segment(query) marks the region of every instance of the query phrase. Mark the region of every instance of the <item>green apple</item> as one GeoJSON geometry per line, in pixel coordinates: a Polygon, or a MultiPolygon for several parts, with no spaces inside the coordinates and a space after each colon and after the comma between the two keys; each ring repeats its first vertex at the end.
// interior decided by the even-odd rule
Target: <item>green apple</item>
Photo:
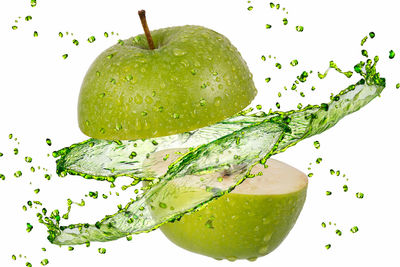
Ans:
{"type": "Polygon", "coordinates": [[[144,34],[124,40],[102,52],[91,65],[84,78],[79,96],[78,111],[79,128],[87,135],[98,139],[130,140],[170,135],[192,130],[218,122],[237,113],[250,104],[257,92],[252,81],[252,75],[240,54],[226,37],[212,30],[199,26],[180,26],[156,30],[151,32],[155,47],[154,51],[150,49],[144,34]]]}
{"type": "MultiPolygon", "coordinates": [[[[161,229],[168,239],[177,245],[190,251],[212,257],[216,259],[226,259],[230,260],[243,259],[254,260],[271,252],[284,240],[294,225],[301,211],[305,201],[308,182],[307,176],[297,169],[277,160],[271,159],[267,161],[268,169],[258,163],[251,171],[255,174],[262,171],[262,175],[247,179],[230,193],[210,202],[207,206],[196,212],[184,215],[180,221],[164,224],[161,229]]],[[[144,163],[144,167],[152,169],[154,175],[161,175],[166,172],[169,165],[181,155],[175,151],[183,152],[180,150],[173,149],[156,152],[144,163]]],[[[205,175],[211,175],[217,177],[223,177],[222,183],[235,184],[227,172],[215,172],[205,175]]],[[[179,201],[190,201],[190,196],[184,195],[171,200],[173,206],[177,206],[179,201]]],[[[164,209],[156,207],[153,211],[155,217],[159,215],[164,209]]],[[[193,194],[201,191],[193,190],[193,194]]]]}

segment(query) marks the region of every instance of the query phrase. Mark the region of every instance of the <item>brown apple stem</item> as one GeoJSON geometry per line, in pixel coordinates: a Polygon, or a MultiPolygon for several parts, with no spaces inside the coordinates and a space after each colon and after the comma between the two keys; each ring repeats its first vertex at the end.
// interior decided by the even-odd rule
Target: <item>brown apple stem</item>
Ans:
{"type": "Polygon", "coordinates": [[[137,12],[140,18],[142,25],[144,31],[147,39],[148,44],[150,49],[153,50],[155,49],[154,43],[149,29],[147,23],[145,12],[145,10],[141,10],[137,12]]]}

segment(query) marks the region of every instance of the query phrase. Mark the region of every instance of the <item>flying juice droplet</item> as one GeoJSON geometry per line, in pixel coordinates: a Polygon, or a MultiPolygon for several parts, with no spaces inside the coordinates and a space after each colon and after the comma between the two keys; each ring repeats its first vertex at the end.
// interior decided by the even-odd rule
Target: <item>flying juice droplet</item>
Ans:
{"type": "Polygon", "coordinates": [[[93,43],[96,39],[94,36],[90,36],[88,39],[89,44],[90,43],[93,43]]]}
{"type": "Polygon", "coordinates": [[[390,50],[389,53],[389,59],[393,59],[395,56],[395,52],[392,50],[390,50]]]}
{"type": "Polygon", "coordinates": [[[246,9],[249,11],[253,10],[253,6],[250,6],[246,9]]]}
{"type": "Polygon", "coordinates": [[[320,147],[320,142],[318,141],[314,141],[314,147],[317,149],[321,148],[320,147]]]}
{"type": "Polygon", "coordinates": [[[299,60],[295,59],[291,61],[290,64],[291,66],[295,66],[298,65],[298,61],[299,60]]]}
{"type": "Polygon", "coordinates": [[[106,254],[106,249],[104,248],[99,248],[98,250],[99,254],[106,254]]]}
{"type": "Polygon", "coordinates": [[[273,27],[271,26],[273,25],[267,24],[265,25],[266,29],[271,29],[273,27]]]}
{"type": "Polygon", "coordinates": [[[79,41],[75,39],[72,41],[74,45],[78,46],[79,45],[79,41]]]}
{"type": "Polygon", "coordinates": [[[63,56],[62,54],[62,57],[64,60],[68,58],[68,54],[64,54],[63,56]]]}
{"type": "Polygon", "coordinates": [[[283,24],[286,25],[288,24],[288,19],[286,18],[283,19],[283,24]]]}
{"type": "Polygon", "coordinates": [[[348,186],[347,185],[343,185],[343,191],[346,192],[348,191],[348,186]]]}
{"type": "Polygon", "coordinates": [[[36,7],[37,5],[37,1],[35,0],[31,0],[31,7],[36,7]]]}
{"type": "Polygon", "coordinates": [[[50,146],[52,145],[52,141],[48,138],[46,140],[47,145],[50,146]]]}
{"type": "Polygon", "coordinates": [[[48,259],[44,259],[41,261],[41,265],[44,266],[48,265],[49,261],[48,259]]]}
{"type": "Polygon", "coordinates": [[[327,244],[326,246],[325,244],[325,247],[327,250],[331,248],[331,244],[327,244]]]}
{"type": "Polygon", "coordinates": [[[356,195],[357,198],[362,199],[364,198],[364,194],[360,192],[357,192],[356,195]]]}
{"type": "Polygon", "coordinates": [[[353,233],[355,233],[359,231],[359,228],[356,226],[353,227],[349,230],[353,233]]]}
{"type": "Polygon", "coordinates": [[[296,31],[299,32],[303,32],[304,31],[304,27],[302,26],[296,26],[296,31]]]}
{"type": "Polygon", "coordinates": [[[26,230],[28,233],[32,231],[33,227],[30,223],[27,223],[27,227],[26,230]]]}

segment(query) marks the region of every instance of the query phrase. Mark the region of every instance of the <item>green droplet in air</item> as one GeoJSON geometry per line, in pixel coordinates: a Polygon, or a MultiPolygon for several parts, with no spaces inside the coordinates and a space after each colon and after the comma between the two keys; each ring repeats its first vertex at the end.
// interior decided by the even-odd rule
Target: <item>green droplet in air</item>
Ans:
{"type": "Polygon", "coordinates": [[[34,31],[33,35],[34,37],[38,37],[38,32],[36,31],[34,31]]]}
{"type": "Polygon", "coordinates": [[[299,60],[295,59],[291,61],[290,64],[291,66],[295,66],[298,65],[298,61],[299,60]]]}
{"type": "Polygon", "coordinates": [[[361,46],[363,46],[366,41],[368,37],[369,36],[365,36],[361,41],[361,46]]]}
{"type": "Polygon", "coordinates": [[[118,44],[123,45],[124,45],[124,41],[120,39],[118,40],[118,44]]]}
{"type": "Polygon", "coordinates": [[[34,190],[35,194],[38,194],[40,191],[39,187],[38,189],[36,189],[34,190]]]}
{"type": "Polygon", "coordinates": [[[64,38],[62,37],[64,36],[62,32],[58,32],[60,33],[58,34],[60,38],[64,38]]]}
{"type": "Polygon", "coordinates": [[[271,2],[270,5],[271,8],[274,8],[275,6],[275,4],[271,2]]]}
{"type": "Polygon", "coordinates": [[[322,222],[321,225],[323,228],[326,228],[326,223],[324,222],[322,222]]]}
{"type": "Polygon", "coordinates": [[[68,58],[68,54],[66,54],[62,55],[63,60],[64,59],[67,59],[68,58]]]}
{"type": "Polygon", "coordinates": [[[397,83],[396,85],[396,89],[399,89],[400,87],[400,83],[397,83]]]}
{"type": "Polygon", "coordinates": [[[265,82],[268,83],[272,80],[270,79],[272,78],[268,77],[266,79],[265,77],[265,82]]]}
{"type": "Polygon", "coordinates": [[[356,197],[360,199],[364,198],[364,194],[360,192],[357,192],[356,195],[356,197]]]}
{"type": "Polygon", "coordinates": [[[35,168],[33,166],[30,168],[31,172],[35,172],[35,168]]]}
{"type": "Polygon", "coordinates": [[[137,156],[137,154],[134,150],[133,153],[132,151],[129,157],[131,159],[132,159],[137,156]]]}
{"type": "Polygon", "coordinates": [[[303,106],[300,102],[297,106],[298,109],[301,109],[303,106]]]}
{"type": "Polygon", "coordinates": [[[79,45],[79,41],[75,39],[72,40],[74,41],[72,41],[74,45],[78,46],[79,45]]]}
{"type": "Polygon", "coordinates": [[[263,109],[262,108],[262,106],[260,105],[256,105],[256,108],[259,110],[263,109]]]}
{"type": "Polygon", "coordinates": [[[328,196],[332,195],[332,192],[330,191],[326,191],[326,195],[328,196]]]}
{"type": "Polygon", "coordinates": [[[356,226],[353,227],[349,230],[353,233],[355,233],[359,231],[359,228],[356,226]]]}
{"type": "Polygon", "coordinates": [[[128,235],[127,237],[126,235],[126,240],[129,241],[133,240],[132,239],[132,235],[128,235]]]}
{"type": "Polygon", "coordinates": [[[276,63],[275,66],[279,69],[283,68],[281,67],[283,66],[279,63],[276,63]]]}
{"type": "Polygon", "coordinates": [[[325,247],[327,250],[331,248],[331,244],[327,244],[326,246],[325,244],[325,247]]]}
{"type": "Polygon", "coordinates": [[[16,260],[16,256],[14,255],[12,255],[12,259],[15,260],[16,260]]]}
{"type": "Polygon", "coordinates": [[[322,162],[322,158],[317,158],[316,161],[317,164],[320,164],[322,162]]]}
{"type": "Polygon", "coordinates": [[[317,149],[321,148],[320,147],[320,142],[318,141],[314,141],[314,147],[317,149]]]}
{"type": "Polygon", "coordinates": [[[73,251],[74,249],[74,247],[70,246],[68,248],[69,251],[73,251]]]}
{"type": "Polygon", "coordinates": [[[303,26],[296,26],[296,31],[299,32],[303,32],[304,28],[303,26]]]}
{"type": "Polygon", "coordinates": [[[276,4],[276,9],[279,10],[280,8],[280,4],[276,4]]]}
{"type": "Polygon", "coordinates": [[[266,57],[263,55],[262,54],[261,59],[262,61],[266,61],[266,57]]]}
{"type": "Polygon", "coordinates": [[[282,96],[281,92],[278,92],[278,97],[281,97],[282,96]]]}
{"type": "Polygon", "coordinates": [[[395,52],[392,50],[390,50],[389,53],[389,59],[393,59],[395,56],[395,52]]]}
{"type": "Polygon", "coordinates": [[[369,35],[371,39],[375,37],[375,33],[374,32],[370,32],[369,35]]]}
{"type": "Polygon", "coordinates": [[[341,230],[338,229],[335,231],[338,236],[341,236],[342,234],[341,230]]]}
{"type": "Polygon", "coordinates": [[[25,20],[28,21],[32,20],[32,16],[29,15],[25,17],[25,20]]]}
{"type": "Polygon", "coordinates": [[[27,227],[26,230],[28,233],[32,231],[31,230],[33,229],[33,226],[29,223],[27,223],[27,227]]]}
{"type": "Polygon", "coordinates": [[[5,180],[6,177],[4,176],[6,175],[0,174],[0,178],[1,180],[5,180]]]}
{"type": "Polygon", "coordinates": [[[92,43],[96,40],[95,36],[91,36],[86,40],[90,43],[92,43]]]}
{"type": "Polygon", "coordinates": [[[286,25],[288,24],[288,19],[286,18],[283,19],[283,24],[286,25]]]}
{"type": "Polygon", "coordinates": [[[30,262],[26,262],[25,266],[26,265],[28,267],[32,267],[32,264],[30,262]]]}
{"type": "Polygon", "coordinates": [[[279,110],[280,108],[280,103],[278,102],[276,102],[276,106],[279,110]]]}
{"type": "Polygon", "coordinates": [[[17,30],[18,28],[19,27],[15,25],[11,27],[13,31],[14,30],[17,30]]]}
{"type": "Polygon", "coordinates": [[[336,172],[336,176],[340,176],[340,170],[337,170],[336,172]]]}
{"type": "Polygon", "coordinates": [[[267,24],[265,25],[266,29],[270,29],[272,26],[273,25],[267,24]]]}
{"type": "Polygon", "coordinates": [[[47,138],[46,141],[47,145],[50,146],[52,145],[52,143],[51,139],[47,138]]]}
{"type": "Polygon", "coordinates": [[[14,173],[14,175],[17,179],[18,178],[22,176],[22,172],[20,171],[18,171],[14,173]]]}
{"type": "Polygon", "coordinates": [[[109,36],[110,35],[106,32],[104,32],[104,35],[107,39],[109,36]]]}
{"type": "Polygon", "coordinates": [[[335,171],[332,169],[330,169],[330,174],[333,175],[335,174],[335,171]]]}
{"type": "Polygon", "coordinates": [[[49,262],[49,260],[48,259],[44,259],[41,261],[41,265],[44,266],[46,266],[49,262]]]}
{"type": "Polygon", "coordinates": [[[364,48],[361,52],[361,53],[363,56],[368,58],[368,54],[367,50],[364,50],[364,48]]]}
{"type": "Polygon", "coordinates": [[[0,152],[0,156],[1,158],[4,154],[0,152]]]}
{"type": "Polygon", "coordinates": [[[47,174],[45,174],[44,177],[45,179],[50,180],[51,179],[51,175],[47,174]]]}
{"type": "Polygon", "coordinates": [[[37,5],[37,1],[35,0],[31,0],[31,7],[36,7],[37,5]]]}
{"type": "Polygon", "coordinates": [[[347,185],[343,185],[343,191],[346,192],[348,191],[348,186],[347,185]]]}
{"type": "Polygon", "coordinates": [[[253,6],[250,6],[246,9],[249,11],[253,10],[253,6]]]}
{"type": "Polygon", "coordinates": [[[306,97],[305,96],[304,92],[300,92],[300,96],[302,97],[306,97]]]}
{"type": "Polygon", "coordinates": [[[9,136],[9,139],[11,139],[13,138],[13,134],[9,134],[8,138],[9,136]]]}
{"type": "Polygon", "coordinates": [[[312,173],[308,173],[308,175],[306,175],[310,178],[313,177],[314,174],[312,173]]]}
{"type": "Polygon", "coordinates": [[[19,152],[18,148],[14,148],[13,152],[14,150],[14,155],[17,155],[19,152]]]}

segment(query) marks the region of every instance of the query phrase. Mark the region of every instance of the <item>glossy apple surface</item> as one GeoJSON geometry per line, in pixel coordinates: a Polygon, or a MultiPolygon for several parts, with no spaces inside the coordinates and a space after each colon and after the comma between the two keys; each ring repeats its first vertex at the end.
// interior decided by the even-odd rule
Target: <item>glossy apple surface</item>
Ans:
{"type": "Polygon", "coordinates": [[[121,140],[130,140],[169,135],[192,130],[215,123],[233,115],[249,105],[257,93],[252,80],[252,75],[240,54],[226,37],[212,30],[199,26],[180,26],[151,31],[155,46],[155,50],[150,50],[143,34],[120,42],[101,53],[91,65],[82,83],[78,106],[78,117],[80,129],[87,135],[98,139],[121,140]]]}

